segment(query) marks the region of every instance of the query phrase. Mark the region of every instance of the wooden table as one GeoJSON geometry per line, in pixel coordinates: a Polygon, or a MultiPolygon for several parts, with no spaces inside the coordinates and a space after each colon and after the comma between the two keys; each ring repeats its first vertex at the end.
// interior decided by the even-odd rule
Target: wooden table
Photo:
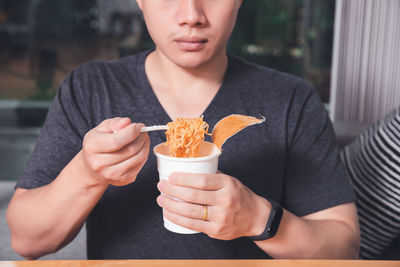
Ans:
{"type": "Polygon", "coordinates": [[[6,261],[0,262],[0,267],[115,267],[123,267],[128,266],[139,267],[181,267],[185,266],[194,267],[247,267],[245,266],[254,267],[400,267],[400,261],[367,261],[355,260],[351,261],[347,260],[110,260],[100,261],[79,260],[75,261],[6,261]]]}

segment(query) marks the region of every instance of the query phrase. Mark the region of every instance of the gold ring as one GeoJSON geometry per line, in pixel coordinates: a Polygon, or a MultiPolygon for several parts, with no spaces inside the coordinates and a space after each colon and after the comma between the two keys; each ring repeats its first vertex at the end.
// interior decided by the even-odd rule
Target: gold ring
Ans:
{"type": "Polygon", "coordinates": [[[202,219],[203,221],[207,221],[208,215],[208,209],[207,205],[203,205],[203,215],[202,219]]]}

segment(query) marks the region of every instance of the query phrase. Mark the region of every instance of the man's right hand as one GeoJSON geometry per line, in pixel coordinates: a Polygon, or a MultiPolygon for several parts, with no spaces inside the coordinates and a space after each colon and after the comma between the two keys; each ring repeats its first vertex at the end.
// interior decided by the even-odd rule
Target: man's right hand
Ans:
{"type": "Polygon", "coordinates": [[[139,172],[147,160],[149,153],[150,140],[147,133],[140,133],[140,129],[145,125],[131,122],[130,118],[114,118],[105,120],[86,134],[84,138],[82,150],[80,154],[84,164],[82,164],[92,180],[96,184],[122,186],[134,182],[139,172]]]}
{"type": "Polygon", "coordinates": [[[17,188],[7,210],[7,218],[11,233],[11,244],[15,251],[27,259],[35,259],[49,253],[53,253],[67,244],[77,235],[87,217],[102,196],[109,184],[121,186],[134,182],[138,173],[148,158],[150,140],[147,133],[140,133],[141,124],[131,123],[130,118],[112,118],[104,121],[85,135],[82,150],[70,161],[53,181],[47,185],[32,189],[17,188]]]}

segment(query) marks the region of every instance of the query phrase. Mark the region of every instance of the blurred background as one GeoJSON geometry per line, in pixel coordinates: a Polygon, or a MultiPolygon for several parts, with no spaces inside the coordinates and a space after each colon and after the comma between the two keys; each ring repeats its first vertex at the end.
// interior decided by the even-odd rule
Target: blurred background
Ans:
{"type": "MultiPolygon", "coordinates": [[[[102,59],[109,60],[129,55],[152,47],[153,45],[146,31],[140,11],[134,0],[71,0],[67,1],[55,0],[0,0],[0,38],[1,42],[0,95],[1,99],[41,100],[46,101],[51,100],[61,79],[77,65],[89,60],[102,59]]],[[[229,48],[231,52],[255,62],[299,75],[311,81],[318,89],[325,102],[329,102],[329,77],[332,53],[334,0],[287,0],[283,1],[244,1],[229,48]]]]}
{"type": "MultiPolygon", "coordinates": [[[[31,150],[40,127],[44,121],[47,110],[61,80],[71,71],[80,64],[92,60],[112,60],[152,48],[153,44],[146,30],[140,10],[134,0],[0,0],[0,180],[12,180],[17,178],[31,150]]],[[[329,103],[329,97],[335,4],[335,0],[284,0],[280,1],[258,0],[256,1],[244,1],[238,17],[237,25],[229,44],[229,51],[248,60],[300,76],[311,82],[316,88],[325,103],[329,103]]]]}

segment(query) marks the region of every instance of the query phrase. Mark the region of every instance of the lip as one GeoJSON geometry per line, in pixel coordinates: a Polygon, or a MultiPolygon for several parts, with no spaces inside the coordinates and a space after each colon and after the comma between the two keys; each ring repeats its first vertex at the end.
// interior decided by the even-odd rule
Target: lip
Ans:
{"type": "Polygon", "coordinates": [[[177,44],[179,48],[185,51],[198,51],[204,48],[205,44],[208,42],[207,38],[204,38],[196,36],[183,36],[178,38],[177,38],[174,40],[177,44]]]}

